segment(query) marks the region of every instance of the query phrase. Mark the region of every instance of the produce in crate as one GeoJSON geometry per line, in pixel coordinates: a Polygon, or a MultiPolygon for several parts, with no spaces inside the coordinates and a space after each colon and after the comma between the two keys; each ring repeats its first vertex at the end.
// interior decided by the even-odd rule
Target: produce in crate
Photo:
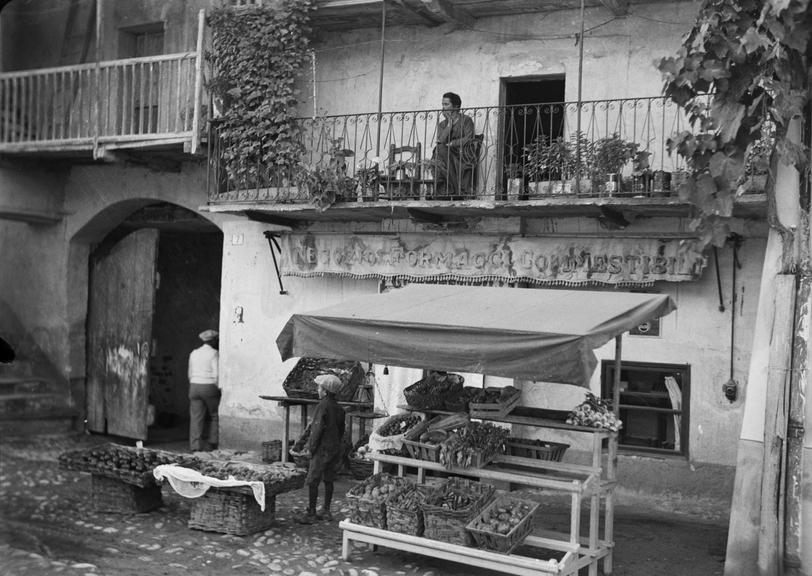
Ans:
{"type": "Polygon", "coordinates": [[[403,413],[405,414],[393,416],[386,423],[376,430],[377,434],[384,437],[387,437],[406,433],[425,419],[419,415],[414,413],[403,413]]]}
{"type": "Polygon", "coordinates": [[[504,386],[506,387],[499,388],[491,387],[479,390],[470,398],[470,402],[479,403],[498,403],[502,399],[512,397],[518,390],[512,386],[504,386]]]}
{"type": "Polygon", "coordinates": [[[535,506],[529,502],[522,501],[518,499],[507,499],[498,501],[494,505],[487,508],[471,525],[472,528],[502,534],[507,534],[523,520],[535,506]]]}
{"type": "Polygon", "coordinates": [[[528,501],[507,494],[503,494],[483,509],[481,513],[466,526],[479,547],[495,550],[507,554],[511,552],[524,541],[532,529],[533,517],[539,506],[538,502],[528,501]]]}
{"type": "Polygon", "coordinates": [[[504,452],[505,441],[509,435],[509,430],[486,422],[469,422],[468,424],[460,428],[440,444],[440,463],[449,468],[453,466],[468,467],[481,467],[497,454],[504,452]]]}
{"type": "Polygon", "coordinates": [[[585,401],[575,407],[566,420],[566,424],[604,429],[612,431],[618,431],[622,427],[622,423],[615,415],[607,402],[587,391],[585,401]]]}

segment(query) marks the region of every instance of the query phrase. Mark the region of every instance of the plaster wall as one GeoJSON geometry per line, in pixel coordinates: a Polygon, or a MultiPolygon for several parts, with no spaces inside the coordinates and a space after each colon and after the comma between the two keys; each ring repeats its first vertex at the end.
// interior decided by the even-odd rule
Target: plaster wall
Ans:
{"type": "MultiPolygon", "coordinates": [[[[760,226],[751,226],[752,235],[739,250],[740,269],[736,270],[736,307],[732,308],[732,249],[719,251],[719,265],[725,311],[720,313],[715,268],[711,259],[699,281],[688,283],[660,283],[655,289],[673,296],[679,309],[662,320],[660,337],[624,337],[623,360],[691,365],[689,462],[735,466],[736,442],[741,424],[743,399],[747,392],[747,374],[765,242],[760,226]],[[730,377],[730,322],[735,314],[734,377],[741,385],[738,401],[731,403],[723,396],[721,385],[730,377]]],[[[221,409],[225,436],[242,445],[253,445],[278,433],[282,417],[273,403],[256,399],[259,394],[284,395],[281,384],[294,362],[281,363],[274,340],[292,313],[320,308],[359,294],[375,294],[378,282],[328,278],[281,278],[287,295],[280,294],[267,241],[261,233],[269,227],[257,223],[230,221],[224,228],[225,238],[221,324],[224,394],[221,409]],[[236,309],[242,310],[242,322],[237,321],[236,309]],[[267,422],[250,422],[254,419],[271,419],[267,422]]],[[[583,399],[584,389],[566,385],[543,386],[521,381],[525,404],[569,409],[583,399]]],[[[393,413],[403,400],[402,389],[419,378],[419,371],[390,367],[386,376],[379,365],[375,371],[379,385],[376,406],[393,413]]],[[[604,234],[594,219],[576,218],[564,220],[534,220],[527,223],[525,234],[604,234]]],[[[400,221],[386,221],[380,224],[326,224],[313,228],[322,231],[414,231],[420,226],[400,221]]],[[[639,220],[618,236],[682,230],[686,223],[676,219],[652,218],[639,220]]],[[[478,233],[518,232],[518,220],[494,219],[479,222],[478,233]]],[[[614,358],[614,341],[596,351],[599,360],[614,358]]],[[[565,439],[575,450],[587,448],[582,438],[572,435],[565,439]]],[[[600,371],[596,369],[590,388],[597,394],[600,389],[600,371]]],[[[505,385],[505,380],[485,376],[487,385],[505,385]]]]}
{"type": "MultiPolygon", "coordinates": [[[[382,110],[439,109],[442,92],[453,91],[461,95],[464,107],[494,106],[499,104],[500,78],[547,75],[565,75],[566,101],[576,101],[579,49],[574,41],[580,18],[578,10],[563,10],[546,13],[478,19],[472,29],[433,28],[418,26],[389,28],[386,33],[382,110]]],[[[653,65],[654,59],[673,54],[681,44],[681,35],[689,29],[697,9],[691,2],[656,3],[656,7],[632,3],[629,16],[616,19],[603,7],[586,9],[583,79],[583,99],[588,100],[659,95],[662,83],[660,74],[653,65]]],[[[300,115],[348,114],[377,111],[380,58],[380,29],[368,28],[350,32],[325,33],[314,46],[316,58],[315,76],[306,74],[300,85],[302,100],[300,115]]]]}

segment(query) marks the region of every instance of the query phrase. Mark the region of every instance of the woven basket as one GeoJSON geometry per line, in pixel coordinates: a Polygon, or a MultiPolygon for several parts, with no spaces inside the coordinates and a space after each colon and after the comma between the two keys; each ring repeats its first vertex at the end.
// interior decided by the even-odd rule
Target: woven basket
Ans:
{"type": "Polygon", "coordinates": [[[431,497],[446,490],[442,485],[436,488],[426,496],[426,500],[421,506],[424,519],[424,537],[453,544],[472,546],[474,542],[466,527],[492,499],[494,492],[494,487],[477,482],[459,478],[450,478],[446,483],[447,489],[462,495],[472,496],[473,501],[467,506],[457,510],[451,510],[435,504],[436,500],[431,497]]]}
{"type": "Polygon", "coordinates": [[[91,484],[92,503],[94,511],[131,514],[147,512],[161,506],[162,502],[161,488],[154,483],[147,487],[142,487],[119,480],[92,473],[91,484]]]}
{"type": "Polygon", "coordinates": [[[353,478],[360,480],[366,479],[373,474],[374,468],[374,462],[368,459],[349,457],[349,471],[353,478]]]}
{"type": "Polygon", "coordinates": [[[479,548],[485,548],[508,554],[521,544],[530,532],[533,524],[533,517],[539,506],[539,503],[506,495],[502,495],[482,510],[480,514],[466,526],[479,548]],[[511,529],[507,534],[503,534],[482,529],[477,527],[477,521],[486,514],[493,515],[494,511],[501,507],[515,506],[521,504],[530,505],[530,509],[518,524],[511,529]]]}
{"type": "Polygon", "coordinates": [[[324,374],[332,374],[338,376],[342,383],[342,387],[336,394],[336,400],[347,402],[353,400],[357,387],[365,383],[365,373],[360,363],[353,361],[342,361],[329,359],[301,358],[283,381],[283,388],[288,397],[318,399],[318,388],[314,378],[324,374]]]}
{"type": "Polygon", "coordinates": [[[404,396],[410,407],[427,410],[444,410],[446,399],[457,395],[463,388],[464,377],[456,374],[439,375],[433,372],[424,378],[404,389],[404,396]],[[446,378],[442,382],[438,378],[446,378]]]}
{"type": "Polygon", "coordinates": [[[569,444],[516,438],[508,438],[505,444],[507,455],[540,460],[553,461],[561,461],[565,452],[569,448],[569,444]]]}
{"type": "Polygon", "coordinates": [[[271,440],[273,441],[262,442],[262,461],[268,463],[280,461],[282,452],[282,444],[281,440],[271,440]]]}
{"type": "Polygon", "coordinates": [[[383,483],[403,487],[412,484],[407,479],[393,476],[385,473],[381,473],[371,476],[348,491],[346,496],[348,505],[350,509],[350,519],[353,523],[387,530],[386,507],[386,497],[377,500],[364,497],[366,485],[379,486],[383,483]]]}
{"type": "MultiPolygon", "coordinates": [[[[399,506],[396,502],[399,495],[388,498],[386,511],[387,517],[387,529],[391,531],[414,536],[422,536],[424,532],[424,525],[423,512],[419,507],[413,510],[399,506]]],[[[417,492],[420,501],[424,498],[427,492],[427,486],[418,486],[413,489],[417,492]]],[[[404,491],[410,491],[412,488],[404,488],[404,491]]]]}
{"type": "Polygon", "coordinates": [[[266,494],[264,512],[258,505],[252,494],[226,489],[210,488],[204,495],[192,501],[188,528],[243,536],[268,529],[274,523],[275,507],[275,497],[266,494]]]}

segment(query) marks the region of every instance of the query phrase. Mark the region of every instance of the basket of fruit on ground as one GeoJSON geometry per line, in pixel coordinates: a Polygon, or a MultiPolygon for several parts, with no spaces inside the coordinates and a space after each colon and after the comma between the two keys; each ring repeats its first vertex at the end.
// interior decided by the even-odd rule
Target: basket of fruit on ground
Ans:
{"type": "Polygon", "coordinates": [[[473,544],[473,538],[466,527],[492,499],[494,491],[493,487],[476,481],[459,478],[450,478],[441,484],[428,490],[421,506],[424,522],[424,537],[448,543],[469,546],[473,544]]]}
{"type": "Polygon", "coordinates": [[[414,536],[422,536],[424,531],[423,513],[421,509],[421,505],[429,488],[424,485],[406,486],[389,497],[386,507],[386,514],[387,530],[414,536]]]}
{"type": "Polygon", "coordinates": [[[560,462],[564,454],[569,447],[569,444],[545,441],[537,439],[532,439],[512,438],[507,439],[505,443],[507,455],[533,459],[560,462]]]}
{"type": "Polygon", "coordinates": [[[464,378],[460,375],[438,371],[430,371],[426,377],[404,389],[404,396],[410,407],[426,410],[444,410],[446,399],[456,395],[463,389],[464,378]]]}
{"type": "Polygon", "coordinates": [[[336,394],[336,400],[342,402],[348,402],[353,400],[357,388],[365,382],[365,372],[359,362],[303,357],[297,363],[284,380],[283,387],[288,397],[318,399],[318,386],[315,382],[315,378],[321,375],[330,374],[338,376],[342,384],[341,388],[336,394]]]}
{"type": "Polygon", "coordinates": [[[523,542],[532,529],[533,517],[539,506],[539,503],[504,494],[499,496],[491,503],[473,520],[467,525],[467,529],[472,535],[478,547],[485,548],[508,554],[523,542]]]}
{"type": "Polygon", "coordinates": [[[347,492],[346,498],[350,511],[350,519],[353,523],[387,530],[387,520],[386,516],[387,500],[398,491],[408,486],[412,489],[414,484],[407,479],[383,473],[378,473],[357,484],[347,492]]]}
{"type": "Polygon", "coordinates": [[[369,445],[372,451],[398,455],[402,454],[403,448],[403,439],[408,432],[426,420],[425,414],[418,412],[407,412],[396,414],[388,418],[370,434],[369,445]]]}
{"type": "Polygon", "coordinates": [[[59,455],[58,459],[59,467],[63,469],[87,472],[144,488],[156,485],[152,471],[157,465],[175,463],[183,466],[198,459],[193,456],[146,448],[138,448],[110,443],[89,448],[66,451],[59,455]]]}

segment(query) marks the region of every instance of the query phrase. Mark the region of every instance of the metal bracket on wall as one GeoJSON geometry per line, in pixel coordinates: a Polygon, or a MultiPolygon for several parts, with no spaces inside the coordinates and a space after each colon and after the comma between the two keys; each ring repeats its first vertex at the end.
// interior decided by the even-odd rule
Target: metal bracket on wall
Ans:
{"type": "Polygon", "coordinates": [[[278,294],[285,295],[289,293],[283,288],[280,271],[276,255],[277,250],[281,256],[281,248],[278,242],[279,234],[268,231],[263,233],[268,240],[280,289],[278,294]]]}

